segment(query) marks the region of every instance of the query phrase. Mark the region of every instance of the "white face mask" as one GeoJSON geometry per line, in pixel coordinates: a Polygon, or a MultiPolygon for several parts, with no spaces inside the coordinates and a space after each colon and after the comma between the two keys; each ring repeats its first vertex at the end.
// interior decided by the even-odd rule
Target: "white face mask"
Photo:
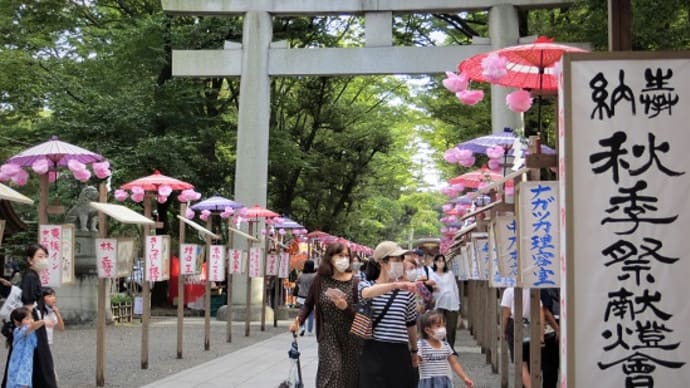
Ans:
{"type": "Polygon", "coordinates": [[[351,265],[353,271],[359,271],[361,267],[362,263],[358,262],[353,262],[351,265]]]}
{"type": "Polygon", "coordinates": [[[416,281],[417,277],[417,271],[416,269],[412,269],[407,271],[406,272],[406,277],[408,281],[412,282],[416,281]]]}
{"type": "Polygon", "coordinates": [[[335,260],[334,261],[334,265],[336,269],[340,272],[344,272],[349,268],[350,264],[349,259],[345,257],[341,257],[335,260]]]}
{"type": "Polygon", "coordinates": [[[47,259],[35,259],[33,263],[33,267],[37,272],[41,272],[49,267],[49,263],[47,259]]]}
{"type": "Polygon", "coordinates": [[[401,262],[389,262],[388,277],[392,280],[396,280],[403,276],[404,270],[403,263],[401,262]]]}
{"type": "Polygon", "coordinates": [[[433,338],[440,341],[446,338],[446,329],[445,327],[441,327],[433,330],[433,335],[432,333],[433,338]]]}

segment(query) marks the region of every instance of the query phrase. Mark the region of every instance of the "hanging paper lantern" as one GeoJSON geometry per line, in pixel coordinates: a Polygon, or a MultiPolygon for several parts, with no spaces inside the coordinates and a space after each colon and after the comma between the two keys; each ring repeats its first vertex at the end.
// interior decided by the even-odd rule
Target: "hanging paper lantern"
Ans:
{"type": "Polygon", "coordinates": [[[33,171],[40,175],[47,173],[50,167],[50,162],[45,158],[40,158],[33,162],[31,167],[33,171]]]}
{"type": "Polygon", "coordinates": [[[91,176],[91,172],[86,169],[74,171],[73,172],[74,177],[81,182],[85,183],[89,180],[91,176]]]}
{"type": "Polygon", "coordinates": [[[484,98],[484,92],[481,90],[471,90],[467,89],[456,93],[456,96],[459,100],[463,104],[472,106],[477,104],[479,102],[484,98]]]}
{"type": "Polygon", "coordinates": [[[487,148],[486,153],[488,157],[492,159],[496,159],[504,157],[505,153],[505,149],[503,147],[499,146],[494,146],[496,147],[491,147],[487,148]]]}
{"type": "Polygon", "coordinates": [[[238,213],[240,217],[245,218],[247,218],[246,217],[248,213],[248,209],[244,207],[243,207],[239,209],[238,213]]]}
{"type": "Polygon", "coordinates": [[[206,221],[208,220],[211,213],[209,210],[202,210],[199,218],[204,221],[206,221]]]}
{"type": "Polygon", "coordinates": [[[132,194],[130,198],[132,199],[132,201],[139,203],[143,201],[144,199],[144,192],[134,192],[134,190],[132,190],[132,194]]]}
{"type": "Polygon", "coordinates": [[[168,197],[172,192],[172,188],[168,185],[162,185],[158,187],[158,194],[161,196],[168,197]]]}
{"type": "Polygon", "coordinates": [[[105,161],[101,162],[96,162],[92,164],[92,168],[96,177],[100,179],[104,179],[112,175],[112,173],[110,169],[110,165],[108,161],[105,161]]]}
{"type": "Polygon", "coordinates": [[[123,201],[128,198],[129,195],[128,195],[127,191],[121,189],[117,189],[114,193],[114,196],[117,201],[123,201]]]}
{"type": "Polygon", "coordinates": [[[10,179],[22,169],[19,165],[9,163],[1,165],[0,168],[0,180],[1,180],[5,181],[10,179]]]}
{"type": "Polygon", "coordinates": [[[281,234],[279,235],[284,236],[286,233],[285,229],[282,229],[282,228],[278,230],[278,234],[281,234]]]}
{"type": "Polygon", "coordinates": [[[515,112],[521,113],[525,112],[531,108],[533,101],[533,99],[528,91],[520,89],[512,92],[506,96],[506,104],[508,105],[509,109],[515,112]]]}
{"type": "Polygon", "coordinates": [[[68,161],[68,169],[74,173],[78,171],[84,170],[86,169],[86,165],[74,159],[72,159],[68,161]]]}
{"type": "Polygon", "coordinates": [[[193,219],[195,217],[195,213],[191,208],[187,207],[185,211],[185,217],[188,219],[193,219]]]}
{"type": "Polygon", "coordinates": [[[492,171],[496,172],[501,170],[502,165],[500,160],[498,159],[490,159],[487,164],[489,169],[492,171]]]}
{"type": "Polygon", "coordinates": [[[164,204],[168,200],[168,196],[157,195],[159,196],[155,197],[157,198],[157,202],[160,204],[164,204]]]}
{"type": "Polygon", "coordinates": [[[456,93],[466,89],[468,85],[469,78],[463,73],[457,74],[450,72],[446,72],[446,76],[447,78],[442,81],[443,86],[452,93],[456,93]]]}
{"type": "Polygon", "coordinates": [[[55,182],[58,178],[60,173],[55,171],[49,171],[48,174],[49,183],[51,183],[55,182]]]}
{"type": "Polygon", "coordinates": [[[488,82],[493,83],[498,81],[502,78],[507,75],[507,58],[501,56],[495,53],[491,53],[482,59],[481,63],[482,71],[482,75],[488,82]]]}
{"type": "Polygon", "coordinates": [[[475,164],[475,160],[476,161],[474,156],[470,156],[469,158],[464,158],[459,160],[459,164],[463,166],[464,167],[469,167],[475,164]]]}
{"type": "Polygon", "coordinates": [[[27,183],[29,177],[28,173],[24,170],[20,168],[14,175],[10,178],[12,182],[16,184],[16,185],[23,186],[27,183]]]}

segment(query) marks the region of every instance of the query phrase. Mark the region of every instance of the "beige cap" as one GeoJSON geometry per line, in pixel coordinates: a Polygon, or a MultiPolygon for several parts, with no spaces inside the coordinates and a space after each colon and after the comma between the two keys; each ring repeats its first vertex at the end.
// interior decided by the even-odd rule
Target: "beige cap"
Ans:
{"type": "Polygon", "coordinates": [[[392,241],[384,241],[379,243],[375,249],[373,255],[373,257],[376,262],[380,262],[382,258],[393,256],[402,256],[410,252],[410,250],[406,250],[402,248],[396,243],[392,241]]]}

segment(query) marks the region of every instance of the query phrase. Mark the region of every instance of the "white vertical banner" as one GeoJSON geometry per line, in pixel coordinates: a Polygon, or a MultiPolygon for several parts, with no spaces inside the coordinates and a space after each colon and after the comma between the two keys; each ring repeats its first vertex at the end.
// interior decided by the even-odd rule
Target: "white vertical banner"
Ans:
{"type": "Polygon", "coordinates": [[[49,265],[47,269],[43,270],[39,274],[42,286],[55,287],[59,287],[61,284],[62,262],[62,225],[39,225],[39,241],[48,251],[48,261],[49,265]]]}
{"type": "Polygon", "coordinates": [[[470,280],[480,280],[480,271],[478,261],[478,256],[476,252],[475,245],[472,241],[467,244],[467,251],[469,260],[470,268],[470,280]]]}
{"type": "Polygon", "coordinates": [[[228,249],[228,274],[238,274],[244,272],[243,263],[243,257],[244,255],[242,250],[234,249],[228,249]]]}
{"type": "Polygon", "coordinates": [[[489,280],[489,254],[488,233],[482,232],[476,232],[471,234],[471,241],[474,246],[474,250],[476,255],[476,259],[478,267],[478,280],[489,280]]]}
{"type": "Polygon", "coordinates": [[[184,243],[180,245],[179,251],[180,259],[180,275],[187,276],[202,273],[200,272],[202,258],[200,257],[203,251],[202,247],[197,244],[192,244],[184,243]]]}
{"type": "Polygon", "coordinates": [[[117,278],[117,247],[118,243],[116,238],[95,238],[97,273],[98,278],[108,279],[117,278]]]}
{"type": "Polygon", "coordinates": [[[249,277],[262,277],[261,259],[262,255],[262,248],[258,247],[251,247],[249,254],[249,277]]]}
{"type": "Polygon", "coordinates": [[[280,261],[278,275],[279,278],[288,278],[289,276],[289,266],[290,254],[286,252],[281,252],[280,255],[280,261]]]}
{"type": "Polygon", "coordinates": [[[278,273],[279,260],[279,256],[276,254],[268,254],[266,260],[266,275],[269,276],[276,276],[278,273]]]}
{"type": "Polygon", "coordinates": [[[73,283],[75,279],[75,249],[76,245],[75,238],[75,228],[74,224],[63,224],[62,229],[61,256],[61,284],[73,283]]]}
{"type": "Polygon", "coordinates": [[[498,259],[498,264],[500,275],[510,284],[506,287],[513,287],[517,285],[518,267],[517,221],[514,215],[502,215],[496,217],[494,228],[498,259]]]}
{"type": "Polygon", "coordinates": [[[489,267],[490,269],[489,285],[494,288],[515,287],[515,277],[504,276],[501,270],[500,266],[497,243],[496,233],[497,225],[495,221],[490,223],[488,235],[490,259],[489,267]]]}
{"type": "Polygon", "coordinates": [[[532,181],[519,183],[519,222],[518,233],[520,244],[520,279],[524,288],[549,288],[560,286],[560,263],[558,259],[559,247],[559,216],[558,183],[554,181],[532,181]]]}
{"type": "Polygon", "coordinates": [[[225,281],[225,257],[226,247],[223,245],[211,245],[208,254],[207,267],[208,279],[209,281],[220,282],[225,281]]]}
{"type": "Polygon", "coordinates": [[[564,62],[564,97],[560,145],[562,184],[561,191],[568,197],[562,212],[566,224],[562,256],[566,259],[567,275],[566,373],[563,378],[568,387],[690,387],[690,309],[686,300],[690,260],[687,255],[690,250],[690,167],[688,163],[690,112],[690,52],[672,53],[603,53],[592,56],[576,56],[564,62]]]}
{"type": "Polygon", "coordinates": [[[471,266],[471,262],[470,255],[467,245],[462,245],[460,249],[462,260],[462,270],[463,276],[462,274],[461,280],[467,280],[471,279],[471,273],[472,275],[471,266]]]}
{"type": "Polygon", "coordinates": [[[164,280],[163,267],[164,262],[163,258],[165,246],[162,236],[158,235],[152,236],[145,236],[145,280],[155,282],[164,280]]]}

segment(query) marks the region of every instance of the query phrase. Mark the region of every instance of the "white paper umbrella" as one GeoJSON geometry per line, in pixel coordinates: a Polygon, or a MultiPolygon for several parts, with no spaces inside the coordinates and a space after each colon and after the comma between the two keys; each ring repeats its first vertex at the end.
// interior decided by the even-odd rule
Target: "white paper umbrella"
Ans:
{"type": "Polygon", "coordinates": [[[56,136],[52,136],[50,140],[27,149],[8,159],[6,163],[16,164],[25,167],[29,167],[36,161],[40,159],[45,158],[52,162],[54,166],[66,166],[70,160],[75,160],[85,164],[102,161],[106,159],[101,155],[75,145],[58,140],[56,136]]]}

